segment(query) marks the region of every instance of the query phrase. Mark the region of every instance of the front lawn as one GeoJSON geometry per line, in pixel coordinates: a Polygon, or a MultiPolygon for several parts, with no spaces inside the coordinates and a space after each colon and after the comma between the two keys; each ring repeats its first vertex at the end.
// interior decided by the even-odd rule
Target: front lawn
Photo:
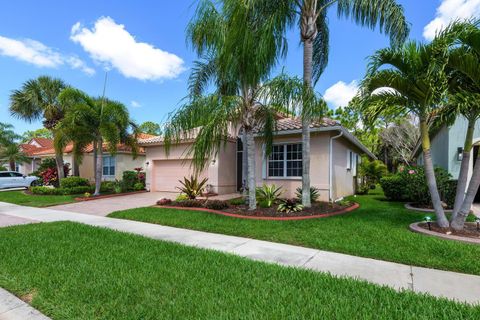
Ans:
{"type": "Polygon", "coordinates": [[[171,226],[253,238],[302,246],[413,265],[480,275],[480,246],[436,238],[414,233],[408,230],[409,224],[424,219],[426,214],[408,210],[403,207],[403,203],[387,202],[382,193],[377,191],[374,195],[358,196],[353,200],[360,204],[360,208],[348,214],[326,218],[297,221],[265,221],[231,218],[210,213],[150,207],[134,209],[111,213],[110,217],[135,220],[171,226]]]}
{"type": "Polygon", "coordinates": [[[0,202],[6,202],[20,205],[36,207],[43,207],[64,204],[68,203],[75,202],[74,198],[79,196],[77,195],[37,195],[27,194],[22,191],[0,191],[0,202]]]}
{"type": "Polygon", "coordinates": [[[480,319],[480,309],[409,292],[398,293],[390,289],[352,280],[334,278],[325,274],[251,261],[246,259],[213,251],[209,251],[88,226],[66,222],[58,222],[12,227],[0,229],[0,286],[29,301],[33,306],[54,319],[300,319],[373,319],[480,319]]]}

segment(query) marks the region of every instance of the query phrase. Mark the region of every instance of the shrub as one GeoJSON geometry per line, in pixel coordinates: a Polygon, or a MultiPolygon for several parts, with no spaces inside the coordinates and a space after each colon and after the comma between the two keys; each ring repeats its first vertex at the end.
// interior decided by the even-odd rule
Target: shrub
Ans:
{"type": "Polygon", "coordinates": [[[205,203],[205,208],[211,209],[214,210],[222,210],[228,208],[228,206],[227,202],[220,200],[210,200],[205,203]]]}
{"type": "Polygon", "coordinates": [[[128,190],[132,190],[134,189],[134,185],[138,182],[138,176],[137,172],[133,171],[124,171],[122,176],[122,180],[124,184],[124,188],[128,190]]]}
{"type": "Polygon", "coordinates": [[[115,187],[115,182],[113,181],[102,181],[101,183],[100,192],[102,193],[109,192],[113,192],[115,187]]]}
{"type": "Polygon", "coordinates": [[[458,181],[456,180],[449,180],[446,184],[444,189],[442,190],[443,196],[443,200],[447,205],[448,208],[453,208],[454,206],[456,194],[456,190],[458,181]]]}
{"type": "Polygon", "coordinates": [[[177,202],[181,202],[189,199],[188,196],[187,196],[184,194],[180,194],[176,197],[175,201],[177,202]]]}
{"type": "Polygon", "coordinates": [[[188,199],[183,201],[177,202],[175,202],[174,205],[182,207],[203,207],[203,201],[198,200],[194,199],[188,199]]]}
{"type": "Polygon", "coordinates": [[[405,191],[405,186],[401,177],[397,175],[390,175],[392,176],[387,176],[380,179],[380,184],[382,188],[387,199],[393,201],[400,201],[405,200],[406,196],[405,191]]]}
{"type": "MultiPolygon", "coordinates": [[[[42,179],[44,185],[51,185],[59,188],[58,174],[56,166],[56,162],[54,158],[47,158],[42,161],[37,170],[31,174],[37,176],[42,179]]],[[[64,176],[68,176],[70,169],[69,164],[64,164],[64,176]]]]}
{"type": "Polygon", "coordinates": [[[87,192],[93,192],[95,188],[94,186],[75,186],[77,187],[65,188],[58,188],[57,190],[63,195],[68,195],[83,194],[87,192]]]}
{"type": "Polygon", "coordinates": [[[80,186],[89,186],[90,184],[88,179],[75,176],[69,176],[71,177],[66,177],[60,180],[60,187],[63,188],[70,188],[80,186]]]}
{"type": "Polygon", "coordinates": [[[241,198],[237,198],[229,200],[230,205],[242,205],[246,204],[246,200],[242,197],[241,198]]]}
{"type": "Polygon", "coordinates": [[[189,180],[187,177],[184,177],[183,181],[179,180],[180,184],[181,182],[182,187],[177,187],[177,190],[178,189],[190,199],[196,199],[203,191],[205,187],[208,180],[209,179],[205,178],[200,181],[199,182],[198,177],[192,175],[189,180]]]}
{"type": "Polygon", "coordinates": [[[278,212],[288,213],[301,211],[304,208],[302,204],[298,203],[296,199],[284,199],[286,200],[282,200],[277,209],[278,212]]]}
{"type": "Polygon", "coordinates": [[[90,198],[91,197],[91,193],[87,192],[84,194],[85,199],[86,198],[90,198]]]}
{"type": "MultiPolygon", "coordinates": [[[[310,196],[311,202],[316,202],[318,199],[320,195],[319,193],[320,191],[318,188],[314,187],[310,187],[310,196]]],[[[303,191],[301,187],[297,187],[299,188],[296,188],[296,196],[301,202],[302,198],[302,191],[303,191]]]]}
{"type": "Polygon", "coordinates": [[[163,198],[157,201],[157,205],[168,205],[172,204],[172,200],[171,199],[163,198]]]}
{"type": "Polygon", "coordinates": [[[143,183],[139,182],[137,182],[136,184],[135,182],[133,189],[136,191],[140,191],[145,189],[145,187],[143,183]]]}
{"type": "Polygon", "coordinates": [[[41,195],[57,195],[62,194],[59,192],[63,190],[55,188],[43,186],[35,186],[37,187],[32,187],[31,186],[30,191],[32,194],[41,195]]]}
{"type": "Polygon", "coordinates": [[[280,196],[283,192],[282,187],[278,187],[274,184],[270,185],[263,184],[263,186],[261,187],[257,187],[256,190],[256,194],[257,200],[260,204],[265,206],[266,207],[270,207],[278,200],[280,196]]]}

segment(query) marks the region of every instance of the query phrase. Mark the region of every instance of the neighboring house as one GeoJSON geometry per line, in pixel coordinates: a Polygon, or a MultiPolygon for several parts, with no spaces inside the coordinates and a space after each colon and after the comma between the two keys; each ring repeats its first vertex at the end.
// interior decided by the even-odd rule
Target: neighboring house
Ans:
{"type": "MultiPolygon", "coordinates": [[[[453,179],[458,179],[461,165],[461,160],[468,123],[466,119],[462,116],[457,117],[457,118],[452,126],[444,126],[435,132],[432,133],[431,140],[431,146],[432,160],[434,165],[445,169],[452,175],[453,179]]],[[[470,159],[469,174],[469,181],[472,174],[474,165],[480,148],[480,120],[477,121],[473,137],[473,141],[474,145],[473,154],[470,159]]],[[[417,162],[419,165],[423,165],[423,156],[421,146],[418,146],[415,151],[415,155],[417,158],[417,162]]],[[[476,197],[476,202],[480,202],[480,190],[476,197]]]]}
{"type": "MultiPolygon", "coordinates": [[[[114,156],[109,153],[105,144],[103,150],[103,180],[109,180],[122,179],[123,172],[133,170],[138,167],[145,168],[145,153],[142,147],[138,152],[136,158],[134,158],[130,147],[121,144],[117,146],[117,151],[114,156]]],[[[27,175],[38,169],[38,167],[43,159],[55,157],[55,151],[53,145],[53,140],[42,138],[33,138],[27,143],[20,145],[21,148],[32,160],[30,164],[26,163],[18,165],[18,172],[27,175]]],[[[80,176],[88,179],[94,181],[94,168],[93,145],[88,145],[84,151],[82,162],[79,166],[80,176]]],[[[73,162],[72,148],[73,144],[68,144],[64,150],[64,162],[72,166],[73,162]]],[[[154,137],[150,135],[141,134],[140,137],[144,139],[154,137]]]]}
{"type": "MultiPolygon", "coordinates": [[[[361,154],[374,159],[373,154],[339,123],[329,119],[325,119],[320,123],[311,123],[311,185],[320,190],[320,199],[324,201],[335,200],[355,193],[355,178],[357,174],[357,167],[361,154]]],[[[274,136],[274,145],[271,155],[266,160],[264,145],[259,134],[260,128],[256,130],[256,153],[255,157],[257,186],[264,184],[275,184],[283,187],[284,191],[283,197],[294,197],[296,188],[301,186],[302,164],[301,120],[292,118],[277,119],[277,130],[274,136]]],[[[163,138],[157,137],[139,140],[140,145],[144,147],[146,153],[147,189],[154,191],[163,191],[178,192],[179,180],[193,174],[191,158],[187,152],[195,141],[194,135],[188,138],[171,147],[169,154],[165,153],[163,138]]],[[[214,192],[221,194],[231,193],[240,190],[245,183],[246,177],[246,156],[243,149],[242,139],[237,135],[232,135],[221,149],[215,159],[210,159],[206,169],[198,175],[208,178],[208,182],[212,187],[214,192]]]]}

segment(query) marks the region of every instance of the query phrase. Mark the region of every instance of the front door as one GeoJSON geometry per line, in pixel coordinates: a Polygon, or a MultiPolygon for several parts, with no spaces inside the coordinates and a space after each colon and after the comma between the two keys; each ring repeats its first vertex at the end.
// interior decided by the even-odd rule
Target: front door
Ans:
{"type": "MultiPolygon", "coordinates": [[[[474,158],[474,167],[475,165],[478,157],[480,146],[474,146],[473,154],[474,158]]],[[[480,202],[480,187],[478,191],[477,189],[477,193],[474,202],[476,203],[480,202]]]]}

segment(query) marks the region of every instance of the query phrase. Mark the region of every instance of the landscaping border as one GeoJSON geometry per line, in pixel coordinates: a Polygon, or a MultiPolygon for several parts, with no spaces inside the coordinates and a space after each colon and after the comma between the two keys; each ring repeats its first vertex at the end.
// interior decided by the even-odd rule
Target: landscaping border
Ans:
{"type": "Polygon", "coordinates": [[[161,205],[155,205],[155,207],[162,208],[173,209],[194,211],[207,212],[230,217],[244,219],[259,220],[282,221],[304,220],[308,219],[323,218],[342,214],[350,212],[359,208],[361,206],[357,203],[355,203],[350,206],[340,210],[323,214],[306,216],[277,217],[248,216],[244,215],[236,214],[223,211],[204,208],[192,207],[167,206],[161,205]]]}
{"type": "MultiPolygon", "coordinates": [[[[423,212],[433,213],[435,212],[434,209],[420,208],[412,206],[412,203],[410,202],[406,203],[405,202],[404,206],[406,209],[411,210],[423,212]]],[[[450,213],[454,211],[450,209],[449,209],[447,209],[443,210],[447,213],[450,213]]]]}
{"type": "Polygon", "coordinates": [[[454,235],[450,235],[444,234],[429,230],[427,230],[419,226],[420,223],[425,223],[423,222],[424,221],[420,222],[413,223],[409,225],[409,229],[414,232],[423,234],[428,236],[432,236],[449,240],[451,240],[463,242],[480,245],[480,239],[476,239],[467,237],[463,237],[454,235]]]}
{"type": "Polygon", "coordinates": [[[76,201],[80,201],[78,202],[85,201],[89,201],[107,198],[123,196],[134,194],[143,193],[149,192],[146,190],[142,190],[140,191],[136,191],[121,193],[116,193],[103,195],[87,197],[79,197],[73,199],[76,201]]]}

